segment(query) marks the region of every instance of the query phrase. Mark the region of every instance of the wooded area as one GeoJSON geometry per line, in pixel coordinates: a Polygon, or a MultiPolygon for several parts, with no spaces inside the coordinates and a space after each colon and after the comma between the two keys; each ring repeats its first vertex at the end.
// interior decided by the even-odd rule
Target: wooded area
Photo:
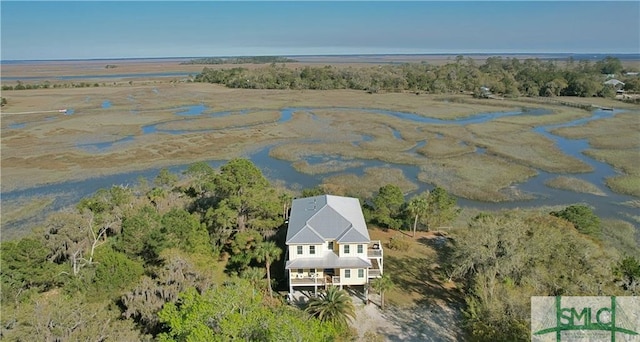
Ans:
{"type": "Polygon", "coordinates": [[[371,92],[386,91],[390,92],[405,91],[435,94],[468,92],[480,97],[492,94],[508,97],[529,96],[546,96],[613,97],[616,93],[616,87],[604,84],[609,74],[624,82],[624,89],[631,92],[640,92],[640,78],[636,75],[625,76],[621,73],[626,72],[619,59],[611,57],[592,63],[587,60],[559,62],[551,60],[529,59],[522,61],[515,58],[490,57],[481,65],[477,65],[475,60],[459,56],[452,62],[439,66],[426,63],[407,63],[399,65],[379,65],[368,67],[306,66],[302,67],[273,63],[269,66],[255,69],[240,67],[225,69],[204,68],[202,72],[195,77],[195,81],[221,84],[233,88],[266,89],[351,89],[371,92]]]}
{"type": "MultiPolygon", "coordinates": [[[[2,243],[2,297],[1,335],[10,340],[158,340],[167,341],[206,340],[280,340],[319,341],[352,339],[353,331],[345,324],[352,315],[352,303],[341,293],[324,293],[306,312],[286,303],[283,297],[270,289],[285,285],[282,265],[286,216],[294,193],[271,185],[258,168],[246,159],[235,159],[215,170],[205,163],[192,164],[181,176],[162,169],[152,184],[142,181],[134,188],[117,186],[99,191],[79,202],[76,207],[54,213],[30,237],[2,243]]],[[[442,266],[443,274],[458,282],[466,295],[466,328],[474,340],[528,340],[529,299],[531,295],[637,295],[640,291],[640,264],[633,226],[601,222],[588,207],[572,206],[557,212],[519,211],[480,214],[468,222],[468,226],[451,229],[447,245],[451,257],[442,266]]],[[[360,198],[369,226],[410,231],[436,229],[451,222],[461,213],[454,198],[440,188],[406,199],[396,185],[383,185],[372,198],[360,198]]],[[[324,193],[324,188],[304,189],[302,196],[324,193]]],[[[383,293],[393,284],[386,282],[375,287],[383,293]]],[[[391,249],[394,241],[385,241],[391,249]]]]}

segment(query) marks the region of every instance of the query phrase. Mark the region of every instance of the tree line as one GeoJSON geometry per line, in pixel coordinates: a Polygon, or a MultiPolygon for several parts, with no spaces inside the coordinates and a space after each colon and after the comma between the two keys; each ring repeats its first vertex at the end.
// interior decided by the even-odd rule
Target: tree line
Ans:
{"type": "Polygon", "coordinates": [[[255,64],[278,63],[286,63],[297,62],[297,60],[285,57],[275,56],[248,56],[244,57],[211,57],[197,58],[187,61],[179,63],[183,65],[198,64],[255,64]]]}
{"type": "MultiPolygon", "coordinates": [[[[75,340],[98,337],[103,340],[185,340],[207,336],[206,340],[295,340],[316,341],[333,340],[353,334],[346,324],[350,306],[333,314],[323,313],[349,297],[344,293],[333,293],[316,300],[307,312],[285,305],[272,289],[285,281],[282,259],[286,230],[285,223],[293,196],[290,191],[274,187],[250,160],[234,159],[216,170],[202,161],[191,165],[180,175],[162,169],[151,183],[142,178],[136,187],[113,186],[82,199],[75,206],[53,213],[30,235],[17,241],[3,242],[0,246],[2,255],[0,335],[13,340],[75,340]]],[[[404,209],[394,208],[398,189],[386,185],[374,199],[362,199],[370,220],[397,227],[404,209]],[[389,218],[372,213],[385,210],[389,218]]],[[[382,292],[390,286],[386,280],[378,287],[382,292]]],[[[302,191],[308,196],[318,188],[302,191]]]]}
{"type": "MultiPolygon", "coordinates": [[[[336,291],[324,293],[304,311],[288,305],[274,291],[284,280],[283,252],[287,217],[293,195],[290,191],[273,186],[250,160],[234,159],[216,170],[202,161],[191,165],[180,175],[162,169],[152,183],[142,179],[136,187],[115,186],[100,190],[71,207],[52,214],[26,238],[2,243],[0,335],[9,340],[150,340],[175,341],[198,340],[266,340],[316,341],[347,340],[354,336],[346,323],[354,314],[347,295],[336,291]]],[[[517,340],[527,337],[528,295],[620,293],[637,294],[640,289],[640,264],[637,258],[607,252],[607,231],[600,229],[601,222],[588,208],[568,207],[548,214],[482,214],[471,220],[468,227],[454,234],[450,248],[455,256],[444,269],[463,284],[467,294],[465,314],[468,331],[480,340],[517,340]]],[[[361,199],[366,219],[372,225],[388,229],[404,229],[415,235],[416,230],[431,230],[450,225],[460,212],[453,197],[440,187],[406,198],[397,186],[388,183],[371,197],[361,199]]],[[[382,294],[393,285],[386,277],[372,286],[382,294]]],[[[321,187],[302,190],[303,197],[325,193],[321,187]]]]}
{"type": "Polygon", "coordinates": [[[571,96],[590,97],[594,96],[609,97],[615,95],[616,89],[612,86],[604,85],[607,75],[614,74],[625,83],[625,90],[636,92],[640,91],[640,79],[636,76],[625,76],[621,74],[625,70],[618,58],[608,57],[594,63],[587,60],[559,62],[552,60],[528,59],[521,61],[515,58],[490,57],[480,66],[472,59],[459,56],[452,62],[438,66],[425,63],[409,63],[398,65],[381,65],[363,68],[327,66],[292,68],[282,64],[273,63],[269,66],[255,69],[239,67],[224,69],[204,68],[202,72],[195,77],[195,81],[222,84],[231,88],[266,89],[345,89],[362,90],[370,92],[387,91],[392,92],[407,91],[437,94],[466,92],[478,95],[483,93],[482,89],[486,88],[492,93],[508,97],[529,96],[571,96]]]}

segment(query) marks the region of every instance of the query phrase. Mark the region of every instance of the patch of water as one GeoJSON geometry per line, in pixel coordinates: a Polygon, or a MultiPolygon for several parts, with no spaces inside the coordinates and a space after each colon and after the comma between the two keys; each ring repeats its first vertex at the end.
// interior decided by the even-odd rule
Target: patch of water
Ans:
{"type": "Polygon", "coordinates": [[[417,149],[421,148],[425,146],[427,142],[426,140],[421,140],[423,141],[418,141],[416,145],[407,151],[409,153],[413,153],[413,154],[417,153],[417,149]]]}
{"type": "Polygon", "coordinates": [[[390,129],[392,129],[392,133],[395,139],[398,140],[402,140],[402,136],[400,132],[397,130],[393,128],[390,129]]]}
{"type": "Polygon", "coordinates": [[[27,124],[25,123],[11,123],[13,124],[9,124],[8,127],[10,129],[20,129],[25,128],[27,124]]]}
{"type": "Polygon", "coordinates": [[[89,152],[102,152],[106,151],[110,149],[116,145],[120,145],[124,143],[134,141],[134,136],[127,136],[113,141],[99,142],[89,143],[77,144],[76,147],[80,148],[89,152]]]}
{"type": "Polygon", "coordinates": [[[204,111],[208,109],[208,107],[204,105],[200,104],[196,105],[185,107],[181,109],[182,111],[176,113],[176,115],[183,116],[194,116],[201,115],[204,111]]]}

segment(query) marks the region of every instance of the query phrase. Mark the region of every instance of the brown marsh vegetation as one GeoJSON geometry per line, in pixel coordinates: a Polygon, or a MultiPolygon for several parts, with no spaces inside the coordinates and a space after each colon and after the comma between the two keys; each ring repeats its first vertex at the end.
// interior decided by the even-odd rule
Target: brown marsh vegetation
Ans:
{"type": "MultiPolygon", "coordinates": [[[[467,95],[418,95],[411,93],[384,93],[372,94],[351,90],[259,90],[229,89],[218,85],[177,82],[161,79],[127,82],[121,80],[98,88],[59,88],[8,92],[9,104],[2,109],[2,191],[41,184],[200,161],[227,159],[249,153],[265,146],[272,146],[270,156],[290,162],[300,172],[314,174],[337,172],[361,162],[354,159],[375,159],[383,162],[415,166],[420,169],[419,181],[444,186],[456,195],[476,200],[497,201],[528,198],[524,194],[512,190],[512,186],[536,174],[535,168],[551,172],[571,173],[590,172],[590,166],[562,153],[552,141],[530,130],[535,126],[569,121],[590,115],[587,111],[541,103],[524,102],[517,99],[505,100],[474,99],[467,95]],[[454,125],[422,123],[373,113],[369,110],[385,110],[406,112],[437,119],[461,119],[478,113],[512,111],[524,107],[543,108],[554,112],[546,115],[524,114],[505,117],[478,124],[454,125]],[[185,107],[199,104],[206,107],[204,114],[229,110],[232,114],[224,117],[192,116],[178,120],[175,114],[185,107]],[[96,152],[85,149],[78,145],[102,142],[115,142],[130,136],[134,138],[114,149],[96,152]],[[304,157],[323,155],[341,156],[345,164],[330,162],[310,166],[304,157]],[[48,113],[21,115],[12,113],[55,110],[72,107],[74,115],[48,113]],[[160,130],[184,130],[183,134],[156,133],[147,135],[142,130],[151,124],[160,130]],[[280,109],[299,108],[288,122],[279,122],[280,109]],[[11,129],[14,124],[26,124],[25,128],[11,129]],[[107,109],[101,106],[106,100],[111,104],[107,109]]],[[[634,193],[637,188],[636,161],[638,142],[636,112],[580,126],[557,130],[554,134],[588,139],[594,148],[586,153],[620,168],[627,174],[608,180],[610,187],[624,193],[634,193]],[[615,138],[605,132],[618,131],[615,138]]],[[[400,184],[408,191],[414,188],[402,173],[384,171],[377,179],[400,184]]],[[[326,179],[324,183],[339,188],[354,184],[355,175],[347,174],[326,179]]],[[[598,99],[598,105],[619,106],[616,102],[598,99]]]]}

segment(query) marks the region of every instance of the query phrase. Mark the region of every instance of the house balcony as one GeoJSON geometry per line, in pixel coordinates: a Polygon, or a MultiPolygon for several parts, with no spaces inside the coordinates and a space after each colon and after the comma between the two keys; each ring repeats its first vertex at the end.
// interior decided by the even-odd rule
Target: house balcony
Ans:
{"type": "Polygon", "coordinates": [[[326,276],[324,277],[294,277],[290,278],[290,284],[294,286],[317,286],[336,285],[340,285],[340,276],[326,276]]]}
{"type": "Polygon", "coordinates": [[[375,259],[370,259],[372,264],[372,266],[368,271],[368,277],[369,279],[381,277],[383,272],[381,263],[377,259],[373,258],[375,259]]]}
{"type": "Polygon", "coordinates": [[[378,278],[382,276],[381,270],[379,269],[369,269],[368,276],[368,278],[378,278]]]}
{"type": "Polygon", "coordinates": [[[369,259],[376,258],[382,258],[383,256],[383,252],[382,245],[380,240],[372,240],[369,244],[368,246],[367,253],[369,259]]]}

